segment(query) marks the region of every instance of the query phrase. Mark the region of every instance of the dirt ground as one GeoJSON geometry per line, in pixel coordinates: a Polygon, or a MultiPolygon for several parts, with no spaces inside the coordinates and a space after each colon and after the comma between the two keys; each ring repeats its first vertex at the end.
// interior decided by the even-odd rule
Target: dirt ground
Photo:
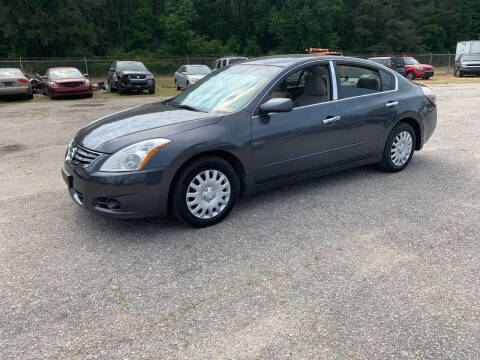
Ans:
{"type": "Polygon", "coordinates": [[[68,142],[81,127],[106,114],[161,99],[157,96],[96,95],[93,99],[28,101],[0,103],[0,359],[11,359],[425,359],[480,359],[480,182],[479,117],[480,85],[465,78],[462,84],[430,84],[438,96],[438,127],[422,151],[416,152],[410,165],[402,173],[386,174],[370,166],[331,175],[241,199],[229,217],[216,226],[196,230],[174,222],[152,219],[131,221],[106,219],[80,209],[70,198],[60,173],[68,142]]]}

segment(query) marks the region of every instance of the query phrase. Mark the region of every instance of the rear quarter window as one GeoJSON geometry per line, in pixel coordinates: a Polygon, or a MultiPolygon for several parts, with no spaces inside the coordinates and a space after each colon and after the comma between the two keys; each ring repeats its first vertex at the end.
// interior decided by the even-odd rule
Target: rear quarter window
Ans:
{"type": "Polygon", "coordinates": [[[395,79],[394,75],[382,70],[380,70],[380,74],[382,86],[382,91],[390,91],[395,89],[395,79]]]}

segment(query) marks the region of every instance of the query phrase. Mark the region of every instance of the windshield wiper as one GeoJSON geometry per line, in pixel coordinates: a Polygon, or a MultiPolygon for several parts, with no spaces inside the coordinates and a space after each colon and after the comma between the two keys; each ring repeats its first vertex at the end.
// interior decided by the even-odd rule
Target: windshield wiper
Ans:
{"type": "Polygon", "coordinates": [[[174,107],[188,110],[193,111],[199,112],[203,112],[205,113],[208,111],[201,110],[197,108],[187,105],[174,103],[172,100],[170,103],[169,101],[169,105],[174,106],[174,107]]]}

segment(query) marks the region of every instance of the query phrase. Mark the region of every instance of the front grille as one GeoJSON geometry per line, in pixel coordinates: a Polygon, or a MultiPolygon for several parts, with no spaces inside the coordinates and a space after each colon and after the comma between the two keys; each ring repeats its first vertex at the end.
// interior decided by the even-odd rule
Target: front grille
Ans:
{"type": "Polygon", "coordinates": [[[82,148],[75,144],[72,144],[72,148],[71,153],[72,154],[71,159],[72,164],[81,166],[86,167],[92,163],[100,154],[84,148],[82,148]]]}
{"type": "Polygon", "coordinates": [[[62,87],[67,87],[71,88],[76,87],[83,85],[83,82],[67,82],[65,83],[60,83],[59,85],[62,87]]]}
{"type": "Polygon", "coordinates": [[[129,78],[135,80],[140,79],[144,79],[146,78],[146,74],[131,74],[130,73],[129,78]]]}
{"type": "Polygon", "coordinates": [[[467,66],[474,67],[480,67],[480,63],[476,64],[467,64],[467,66]]]}

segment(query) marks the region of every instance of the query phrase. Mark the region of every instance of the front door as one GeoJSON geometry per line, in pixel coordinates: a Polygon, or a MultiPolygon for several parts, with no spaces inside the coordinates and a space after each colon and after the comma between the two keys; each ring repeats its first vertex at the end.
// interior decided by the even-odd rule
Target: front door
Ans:
{"type": "Polygon", "coordinates": [[[331,100],[331,78],[328,65],[317,65],[295,71],[286,76],[262,102],[266,102],[269,98],[290,97],[294,104],[294,110],[284,113],[258,114],[252,118],[252,144],[255,172],[255,179],[257,183],[264,183],[326,167],[343,162],[344,159],[339,158],[337,150],[342,131],[338,116],[338,102],[331,100]]]}

